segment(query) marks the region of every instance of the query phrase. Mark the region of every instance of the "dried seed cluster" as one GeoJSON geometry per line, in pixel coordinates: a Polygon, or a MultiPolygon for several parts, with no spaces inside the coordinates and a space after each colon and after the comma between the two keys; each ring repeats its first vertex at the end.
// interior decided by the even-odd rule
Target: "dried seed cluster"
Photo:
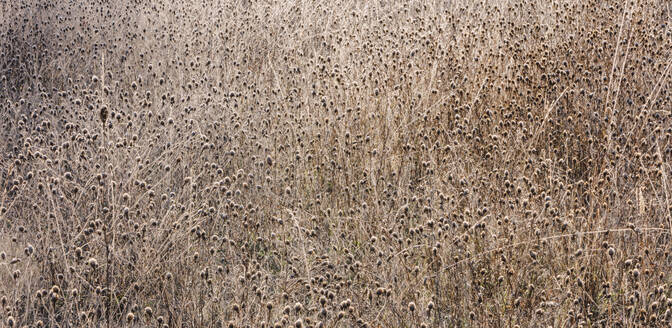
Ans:
{"type": "Polygon", "coordinates": [[[669,257],[672,204],[672,122],[670,96],[671,6],[660,0],[622,1],[321,1],[66,1],[20,0],[3,2],[0,29],[0,320],[7,327],[254,327],[423,327],[670,326],[672,306],[669,257]]]}

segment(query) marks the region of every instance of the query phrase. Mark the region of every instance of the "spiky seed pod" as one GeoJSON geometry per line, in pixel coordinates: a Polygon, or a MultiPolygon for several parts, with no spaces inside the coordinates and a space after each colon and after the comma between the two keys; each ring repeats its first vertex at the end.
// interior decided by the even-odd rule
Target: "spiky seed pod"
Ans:
{"type": "Polygon", "coordinates": [[[104,105],[100,107],[99,117],[103,126],[104,128],[108,117],[108,110],[107,106],[104,105]]]}
{"type": "Polygon", "coordinates": [[[87,262],[88,265],[95,270],[98,266],[98,263],[96,259],[94,258],[90,258],[87,262]]]}

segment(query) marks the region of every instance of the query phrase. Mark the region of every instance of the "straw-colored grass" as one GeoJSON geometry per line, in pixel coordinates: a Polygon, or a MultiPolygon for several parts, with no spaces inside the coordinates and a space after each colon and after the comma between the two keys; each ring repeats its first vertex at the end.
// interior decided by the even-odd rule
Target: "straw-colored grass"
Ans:
{"type": "Polygon", "coordinates": [[[0,0],[0,320],[5,327],[597,327],[669,326],[672,309],[670,234],[672,230],[672,128],[670,86],[672,6],[659,0],[621,1],[275,1],[89,1],[0,0]]]}

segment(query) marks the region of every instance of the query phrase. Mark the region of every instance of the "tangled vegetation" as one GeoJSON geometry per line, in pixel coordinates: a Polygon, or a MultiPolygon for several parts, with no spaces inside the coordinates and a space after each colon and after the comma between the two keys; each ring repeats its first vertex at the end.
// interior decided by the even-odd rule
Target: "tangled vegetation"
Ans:
{"type": "Polygon", "coordinates": [[[206,1],[88,1],[0,0],[0,320],[5,327],[598,327],[669,326],[672,319],[671,199],[672,125],[670,86],[672,5],[661,0],[361,1],[288,1],[266,0],[206,1]]]}

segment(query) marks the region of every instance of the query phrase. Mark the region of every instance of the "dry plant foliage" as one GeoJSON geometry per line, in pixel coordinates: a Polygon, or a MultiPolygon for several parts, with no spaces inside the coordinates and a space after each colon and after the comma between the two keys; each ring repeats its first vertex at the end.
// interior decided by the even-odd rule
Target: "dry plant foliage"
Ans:
{"type": "Polygon", "coordinates": [[[672,263],[670,259],[672,126],[670,87],[672,7],[662,0],[442,1],[83,1],[1,0],[0,9],[0,320],[5,327],[594,327],[669,326],[672,319],[672,263]]]}

